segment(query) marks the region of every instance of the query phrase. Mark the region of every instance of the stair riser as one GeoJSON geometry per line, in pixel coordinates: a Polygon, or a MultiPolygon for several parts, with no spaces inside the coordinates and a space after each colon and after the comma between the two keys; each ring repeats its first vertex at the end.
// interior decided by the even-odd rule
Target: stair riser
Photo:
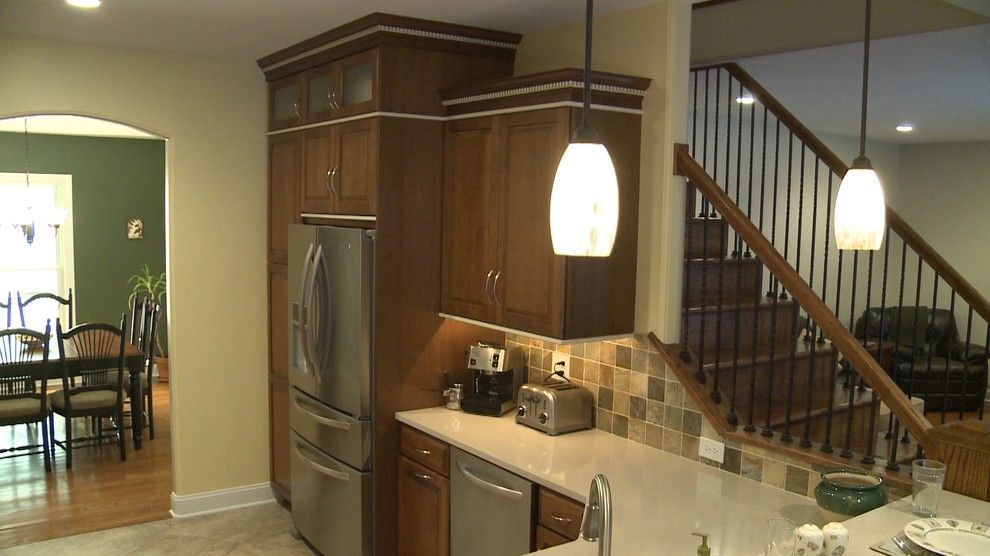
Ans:
{"type": "Polygon", "coordinates": [[[740,353],[751,353],[755,345],[758,353],[767,353],[773,345],[775,353],[783,353],[788,350],[797,337],[797,306],[789,303],[781,303],[775,309],[772,304],[760,306],[755,312],[753,308],[724,308],[719,319],[716,310],[697,312],[690,312],[688,316],[688,345],[695,354],[704,353],[705,363],[713,361],[712,353],[720,346],[724,348],[733,346],[738,335],[740,353]],[[753,326],[758,327],[754,344],[753,326]],[[736,312],[740,325],[736,327],[736,312]],[[770,333],[775,325],[775,334],[770,333]],[[776,311],[776,319],[772,318],[776,311]]]}
{"type": "Polygon", "coordinates": [[[727,243],[727,224],[721,219],[693,219],[686,220],[685,233],[685,259],[698,259],[703,258],[716,259],[724,257],[727,253],[726,247],[727,243]],[[705,233],[707,227],[707,239],[705,233]]]}
{"type": "MultiPolygon", "coordinates": [[[[832,378],[831,370],[836,362],[832,353],[816,354],[812,373],[812,359],[807,355],[795,358],[794,366],[793,391],[794,406],[806,407],[808,381],[813,381],[811,408],[826,407],[832,378]]],[[[786,358],[772,363],[757,364],[754,403],[754,416],[765,419],[768,397],[770,390],[770,369],[773,368],[773,407],[783,409],[786,402],[789,375],[790,359],[786,358]]],[[[737,411],[743,418],[747,418],[750,401],[750,381],[753,376],[753,368],[746,360],[746,356],[740,356],[741,361],[736,382],[736,403],[737,411]]],[[[732,388],[732,370],[731,366],[720,370],[719,379],[723,399],[728,401],[732,388]]]]}
{"type": "Polygon", "coordinates": [[[723,304],[752,303],[761,298],[763,265],[754,259],[733,260],[729,259],[723,262],[695,260],[686,263],[685,277],[688,281],[687,299],[686,306],[691,307],[710,306],[718,304],[720,297],[723,304]],[[721,292],[719,286],[720,273],[722,285],[721,292]]]}
{"type": "MultiPolygon", "coordinates": [[[[871,405],[867,403],[854,406],[851,440],[851,451],[861,455],[866,452],[870,433],[871,405]]],[[[845,442],[848,412],[843,407],[833,412],[830,440],[832,446],[836,453],[842,450],[845,442]]],[[[811,417],[811,422],[809,437],[813,442],[823,442],[828,418],[826,414],[811,417]]],[[[793,416],[790,429],[791,435],[798,439],[802,437],[804,433],[805,422],[803,412],[799,415],[793,416]]],[[[772,427],[777,432],[783,432],[786,427],[782,424],[778,424],[772,427]]]]}

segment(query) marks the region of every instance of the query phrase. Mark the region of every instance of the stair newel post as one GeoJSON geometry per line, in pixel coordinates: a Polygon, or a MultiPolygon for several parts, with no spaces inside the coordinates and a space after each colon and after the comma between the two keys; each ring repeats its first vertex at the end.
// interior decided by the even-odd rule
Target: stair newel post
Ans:
{"type": "MultiPolygon", "coordinates": [[[[771,236],[770,243],[776,248],[777,207],[778,203],[779,168],[780,158],[779,156],[780,150],[779,138],[780,140],[780,120],[776,118],[776,124],[774,156],[773,182],[771,208],[771,236]]],[[[776,298],[777,290],[777,285],[775,276],[771,272],[770,277],[770,286],[766,294],[768,298],[776,298]]]]}
{"type": "MultiPolygon", "coordinates": [[[[765,423],[761,435],[768,437],[773,437],[772,422],[773,396],[774,388],[774,379],[776,363],[775,357],[778,319],[778,297],[774,295],[771,302],[772,306],[771,315],[770,336],[768,354],[768,364],[767,411],[765,423]]],[[[775,282],[777,277],[771,272],[771,279],[775,282]]]]}
{"type": "MultiPolygon", "coordinates": [[[[710,80],[710,69],[705,69],[705,76],[704,114],[703,120],[702,159],[702,166],[708,171],[708,149],[709,143],[708,139],[709,121],[709,102],[710,80]]],[[[701,209],[698,215],[700,217],[705,217],[708,213],[707,200],[704,195],[700,195],[701,199],[701,209]]]]}
{"type": "MultiPolygon", "coordinates": [[[[846,426],[843,449],[840,453],[840,457],[851,458],[853,454],[851,450],[852,440],[852,429],[854,413],[854,405],[856,388],[853,382],[853,375],[857,373],[852,366],[848,364],[844,382],[844,387],[848,392],[848,396],[846,410],[846,426]]],[[[859,251],[853,251],[852,287],[850,305],[850,320],[849,329],[854,330],[853,321],[855,314],[856,289],[858,278],[858,261],[859,251]]]]}
{"type": "MultiPolygon", "coordinates": [[[[783,257],[785,261],[789,261],[790,230],[792,194],[793,176],[792,170],[793,164],[793,131],[789,131],[787,165],[787,189],[785,198],[784,231],[784,244],[783,257]]],[[[788,300],[788,295],[784,289],[780,289],[779,296],[781,300],[788,300]]],[[[800,251],[799,245],[795,250],[800,251]]],[[[795,270],[800,270],[796,265],[795,270]]]]}
{"type": "MultiPolygon", "coordinates": [[[[878,412],[878,402],[875,391],[871,391],[870,423],[868,428],[869,434],[867,441],[867,449],[862,459],[862,463],[870,464],[874,462],[874,445],[876,437],[876,423],[878,412]]],[[[866,304],[867,310],[871,305],[872,279],[873,281],[875,251],[870,250],[868,256],[868,268],[867,283],[866,304]]],[[[879,328],[877,340],[878,350],[883,336],[883,313],[881,309],[879,328]]],[[[867,348],[866,344],[868,335],[866,332],[866,323],[864,320],[864,348],[867,348]]],[[[864,380],[861,375],[859,382],[861,391],[865,389],[864,380]]],[[[850,408],[851,415],[854,409],[850,408]]],[[[879,357],[876,362],[880,363],[879,357]]]]}
{"type": "MultiPolygon", "coordinates": [[[[946,350],[945,359],[945,373],[941,422],[943,425],[946,421],[947,413],[949,382],[950,361],[951,350],[946,350]]],[[[954,315],[955,311],[956,293],[954,289],[950,287],[950,315],[954,315]]],[[[962,406],[962,400],[966,390],[963,387],[960,391],[960,406],[962,406]]],[[[965,377],[965,371],[961,374],[965,377]]]]}
{"type": "Polygon", "coordinates": [[[693,89],[692,102],[693,106],[692,111],[691,146],[691,154],[695,159],[699,158],[697,150],[697,143],[698,95],[698,91],[699,71],[693,71],[693,89]]]}
{"type": "MultiPolygon", "coordinates": [[[[755,103],[750,104],[750,134],[749,143],[748,180],[747,209],[746,215],[751,221],[753,218],[753,161],[755,146],[755,103]]],[[[746,244],[745,254],[745,258],[752,258],[752,253],[748,244],[746,244]]],[[[742,85],[740,89],[742,92],[742,85]]]]}
{"type": "MultiPolygon", "coordinates": [[[[824,261],[822,263],[822,300],[824,301],[828,293],[828,254],[831,244],[829,241],[829,233],[832,229],[832,211],[826,209],[825,214],[825,241],[823,247],[825,251],[824,261]]],[[[828,188],[827,192],[828,200],[828,206],[832,207],[832,179],[835,175],[835,172],[828,171],[828,188]]],[[[818,344],[825,344],[825,331],[818,328],[818,344]]]]}
{"type": "MultiPolygon", "coordinates": [[[[963,355],[964,361],[969,361],[970,351],[970,344],[972,336],[972,329],[973,315],[974,311],[972,306],[969,306],[967,320],[965,342],[965,350],[963,355]]],[[[966,385],[968,373],[964,372],[962,375],[961,390],[963,392],[967,392],[966,385]]],[[[959,403],[959,414],[958,419],[963,420],[963,404],[959,403]]]]}

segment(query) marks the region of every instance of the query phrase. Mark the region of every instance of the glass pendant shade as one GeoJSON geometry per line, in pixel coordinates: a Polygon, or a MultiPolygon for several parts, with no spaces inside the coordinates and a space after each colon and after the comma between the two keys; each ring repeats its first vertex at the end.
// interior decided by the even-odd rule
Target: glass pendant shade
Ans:
{"type": "Polygon", "coordinates": [[[858,250],[878,250],[882,242],[886,226],[886,206],[883,190],[876,171],[866,163],[868,167],[854,167],[849,169],[843,178],[836,196],[834,218],[836,241],[839,249],[858,250]]]}
{"type": "Polygon", "coordinates": [[[618,187],[615,169],[607,149],[602,143],[572,142],[568,146],[560,160],[553,183],[550,201],[550,228],[554,252],[559,255],[594,257],[606,257],[610,255],[614,243],[618,220],[618,187]]]}

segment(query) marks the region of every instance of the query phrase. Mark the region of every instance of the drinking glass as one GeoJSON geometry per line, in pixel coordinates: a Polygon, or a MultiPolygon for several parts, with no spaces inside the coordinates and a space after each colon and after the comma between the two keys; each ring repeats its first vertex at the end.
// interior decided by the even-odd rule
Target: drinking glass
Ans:
{"type": "Polygon", "coordinates": [[[767,542],[765,552],[765,556],[792,556],[794,553],[794,531],[797,526],[796,522],[783,518],[774,518],[767,521],[768,525],[767,542]]]}
{"type": "Polygon", "coordinates": [[[912,461],[912,492],[913,514],[924,517],[932,517],[936,515],[940,494],[944,483],[946,468],[945,464],[936,460],[920,459],[912,461]]]}

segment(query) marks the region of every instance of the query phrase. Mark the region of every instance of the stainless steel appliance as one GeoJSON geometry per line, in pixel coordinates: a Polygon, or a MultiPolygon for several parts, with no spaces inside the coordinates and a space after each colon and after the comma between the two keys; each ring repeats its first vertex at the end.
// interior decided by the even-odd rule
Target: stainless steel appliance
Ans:
{"type": "Polygon", "coordinates": [[[292,515],[296,527],[305,539],[324,554],[367,555],[372,554],[373,525],[372,410],[371,399],[374,376],[372,336],[373,317],[374,231],[354,228],[293,225],[289,229],[289,286],[290,344],[289,362],[290,398],[292,515]]]}
{"type": "Polygon", "coordinates": [[[516,422],[542,431],[550,435],[555,435],[573,431],[592,428],[595,408],[592,393],[586,389],[570,382],[554,382],[545,384],[525,384],[520,388],[516,422]]]}
{"type": "Polygon", "coordinates": [[[483,342],[469,347],[468,354],[468,368],[473,374],[473,392],[461,401],[461,409],[466,412],[485,415],[498,416],[512,409],[515,405],[516,394],[522,383],[524,358],[520,348],[507,349],[499,345],[483,342]]]}
{"type": "Polygon", "coordinates": [[[456,448],[452,447],[450,451],[451,474],[450,491],[450,555],[500,556],[530,553],[531,521],[533,506],[533,487],[532,483],[492,464],[456,448]]]}

